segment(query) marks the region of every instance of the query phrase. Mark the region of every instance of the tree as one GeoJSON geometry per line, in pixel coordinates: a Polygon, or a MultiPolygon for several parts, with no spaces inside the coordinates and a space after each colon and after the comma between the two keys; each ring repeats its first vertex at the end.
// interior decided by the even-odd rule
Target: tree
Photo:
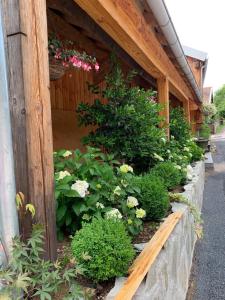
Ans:
{"type": "Polygon", "coordinates": [[[215,94],[214,101],[216,108],[217,108],[218,116],[222,118],[225,118],[225,83],[221,88],[217,90],[215,94]]]}

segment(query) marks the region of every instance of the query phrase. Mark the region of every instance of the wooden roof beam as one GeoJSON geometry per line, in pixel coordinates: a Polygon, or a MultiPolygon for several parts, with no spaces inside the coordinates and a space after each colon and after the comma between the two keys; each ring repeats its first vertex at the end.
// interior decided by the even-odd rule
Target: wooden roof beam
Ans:
{"type": "Polygon", "coordinates": [[[133,1],[123,0],[95,0],[91,1],[85,0],[73,0],[95,20],[95,22],[101,27],[147,72],[152,76],[156,78],[167,77],[173,89],[171,91],[173,94],[176,90],[176,94],[182,95],[183,98],[194,98],[194,93],[188,86],[166,54],[155,35],[149,28],[140,10],[133,1]]]}

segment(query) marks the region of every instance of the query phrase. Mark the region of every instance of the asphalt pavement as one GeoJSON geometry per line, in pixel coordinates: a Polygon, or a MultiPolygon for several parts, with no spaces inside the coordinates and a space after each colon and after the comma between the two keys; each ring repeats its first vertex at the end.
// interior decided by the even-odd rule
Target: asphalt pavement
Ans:
{"type": "Polygon", "coordinates": [[[202,240],[197,241],[194,255],[193,264],[190,280],[190,285],[187,300],[225,300],[225,131],[222,134],[214,136],[212,141],[216,146],[216,150],[213,155],[214,165],[214,170],[207,171],[204,193],[204,200],[203,204],[202,215],[204,222],[204,235],[202,240]]]}

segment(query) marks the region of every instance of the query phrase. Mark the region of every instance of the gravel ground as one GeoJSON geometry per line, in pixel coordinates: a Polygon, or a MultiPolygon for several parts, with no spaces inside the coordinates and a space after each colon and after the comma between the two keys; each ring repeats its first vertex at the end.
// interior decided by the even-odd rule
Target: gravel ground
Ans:
{"type": "Polygon", "coordinates": [[[215,170],[208,172],[205,185],[202,215],[204,222],[204,235],[203,239],[197,242],[195,250],[191,277],[190,282],[189,292],[187,296],[187,300],[225,300],[225,131],[221,134],[213,137],[213,143],[216,145],[217,149],[213,156],[215,170]]]}

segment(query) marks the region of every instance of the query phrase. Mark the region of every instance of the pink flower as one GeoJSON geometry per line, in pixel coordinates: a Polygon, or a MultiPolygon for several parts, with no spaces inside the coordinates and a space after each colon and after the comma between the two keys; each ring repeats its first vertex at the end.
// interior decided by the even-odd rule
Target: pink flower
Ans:
{"type": "Polygon", "coordinates": [[[59,52],[56,52],[55,57],[56,59],[60,59],[61,58],[61,54],[63,53],[59,52]]]}
{"type": "Polygon", "coordinates": [[[99,64],[97,62],[94,66],[96,71],[100,70],[99,69],[99,64]]]}

